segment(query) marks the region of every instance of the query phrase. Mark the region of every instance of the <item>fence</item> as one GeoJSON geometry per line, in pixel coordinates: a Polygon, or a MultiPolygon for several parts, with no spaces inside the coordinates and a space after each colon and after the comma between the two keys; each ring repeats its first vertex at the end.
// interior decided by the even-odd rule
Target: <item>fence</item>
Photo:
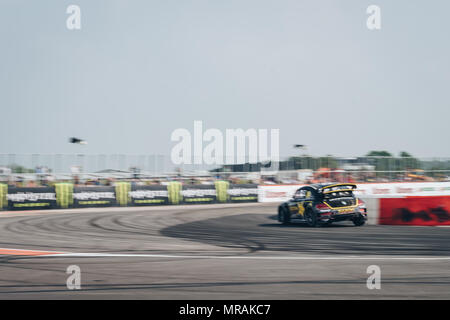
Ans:
{"type": "Polygon", "coordinates": [[[177,177],[192,178],[231,179],[242,180],[246,182],[252,181],[257,183],[267,181],[276,183],[341,181],[362,182],[409,181],[448,181],[450,176],[450,158],[378,157],[313,157],[309,156],[287,157],[278,162],[258,163],[254,164],[248,163],[228,165],[209,165],[201,164],[176,166],[170,161],[170,157],[165,155],[95,154],[0,154],[0,175],[3,180],[42,180],[46,177],[51,176],[53,180],[71,180],[75,176],[82,180],[111,178],[118,179],[125,179],[138,178],[143,179],[160,178],[164,179],[177,177]]]}

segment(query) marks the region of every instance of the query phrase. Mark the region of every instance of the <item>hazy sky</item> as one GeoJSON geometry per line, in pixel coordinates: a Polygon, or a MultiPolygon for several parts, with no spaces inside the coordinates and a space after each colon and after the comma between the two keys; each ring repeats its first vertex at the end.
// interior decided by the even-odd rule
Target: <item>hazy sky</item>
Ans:
{"type": "Polygon", "coordinates": [[[0,100],[2,124],[0,128],[0,153],[51,153],[56,152],[117,153],[152,153],[169,154],[174,143],[170,141],[171,132],[177,128],[193,129],[193,120],[203,120],[205,128],[279,128],[281,155],[296,154],[291,145],[296,143],[307,144],[312,155],[362,155],[371,150],[387,149],[395,154],[404,149],[417,156],[450,156],[450,40],[450,1],[321,0],[200,0],[120,1],[106,0],[38,1],[0,0],[0,100]],[[382,29],[370,32],[366,26],[366,9],[371,3],[381,6],[382,29]],[[81,6],[81,30],[70,31],[66,27],[66,9],[71,3],[81,6]],[[71,136],[78,136],[89,141],[87,146],[69,145],[67,139],[71,136]]]}

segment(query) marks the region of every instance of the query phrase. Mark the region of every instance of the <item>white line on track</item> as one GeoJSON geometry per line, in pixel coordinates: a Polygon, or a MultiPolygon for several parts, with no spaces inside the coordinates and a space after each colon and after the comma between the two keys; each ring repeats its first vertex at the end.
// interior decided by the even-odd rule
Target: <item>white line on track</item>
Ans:
{"type": "Polygon", "coordinates": [[[37,257],[85,257],[104,258],[110,257],[127,258],[125,257],[134,258],[164,258],[187,259],[243,259],[248,260],[252,259],[257,260],[406,260],[429,261],[450,261],[450,257],[428,257],[406,256],[360,256],[281,256],[217,256],[195,255],[179,255],[157,254],[130,254],[108,253],[61,253],[63,254],[42,255],[37,257]]]}
{"type": "Polygon", "coordinates": [[[43,251],[31,249],[0,248],[0,255],[14,255],[23,257],[36,258],[42,257],[51,258],[80,258],[84,257],[89,258],[162,258],[185,259],[227,259],[258,260],[378,260],[423,261],[450,261],[450,257],[446,256],[437,257],[415,256],[354,256],[350,255],[318,256],[279,256],[250,255],[228,256],[206,255],[194,255],[160,254],[138,254],[116,253],[77,253],[62,251],[43,251]]]}

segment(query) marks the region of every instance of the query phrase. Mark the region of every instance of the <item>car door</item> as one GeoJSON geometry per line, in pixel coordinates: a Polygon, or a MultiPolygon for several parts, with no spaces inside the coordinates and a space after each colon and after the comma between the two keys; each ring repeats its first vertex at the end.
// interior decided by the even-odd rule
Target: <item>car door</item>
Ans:
{"type": "Polygon", "coordinates": [[[307,191],[304,189],[301,189],[297,190],[289,204],[289,209],[291,213],[292,214],[293,214],[298,218],[303,218],[304,210],[304,202],[306,198],[307,191]]]}
{"type": "Polygon", "coordinates": [[[306,191],[305,195],[305,199],[303,201],[303,213],[309,208],[307,207],[312,207],[314,202],[314,194],[315,194],[311,188],[306,188],[305,191],[306,191]]]}

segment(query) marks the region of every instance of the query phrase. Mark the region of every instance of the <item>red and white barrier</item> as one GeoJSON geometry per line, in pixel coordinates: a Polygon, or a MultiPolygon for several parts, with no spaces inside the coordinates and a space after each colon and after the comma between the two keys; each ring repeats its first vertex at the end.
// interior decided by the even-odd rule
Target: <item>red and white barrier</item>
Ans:
{"type": "Polygon", "coordinates": [[[258,202],[283,202],[288,200],[292,197],[296,190],[304,185],[258,185],[258,202]]]}
{"type": "Polygon", "coordinates": [[[378,224],[389,225],[412,225],[427,226],[450,225],[450,196],[431,196],[427,197],[419,196],[411,196],[413,197],[393,198],[382,198],[378,199],[379,203],[378,220],[378,224]]]}
{"type": "Polygon", "coordinates": [[[385,196],[435,196],[450,195],[450,182],[404,182],[400,183],[363,183],[357,184],[357,189],[354,193],[359,196],[376,196],[374,197],[385,196]]]}
{"type": "MultiPolygon", "coordinates": [[[[357,196],[362,197],[410,196],[435,196],[450,195],[450,182],[401,182],[399,183],[358,183],[355,193],[357,196]]],[[[282,202],[290,199],[298,188],[305,186],[302,184],[298,184],[294,185],[262,185],[258,186],[258,202],[282,202]]]]}

